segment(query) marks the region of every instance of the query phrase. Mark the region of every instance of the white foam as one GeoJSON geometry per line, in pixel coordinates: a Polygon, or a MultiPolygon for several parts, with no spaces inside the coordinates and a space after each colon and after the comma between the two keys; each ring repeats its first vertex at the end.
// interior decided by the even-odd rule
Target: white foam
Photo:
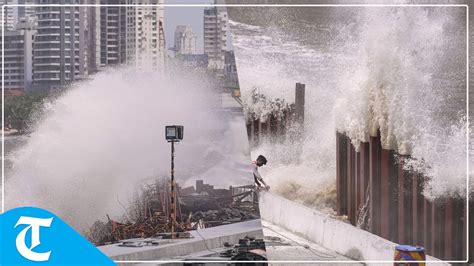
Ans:
{"type": "Polygon", "coordinates": [[[106,214],[113,216],[121,215],[124,211],[120,204],[126,207],[133,197],[133,193],[141,180],[151,177],[169,178],[170,166],[170,144],[165,141],[164,130],[165,125],[184,124],[184,140],[176,145],[175,174],[178,182],[184,186],[196,179],[222,187],[252,183],[250,169],[246,172],[242,169],[249,164],[247,139],[243,117],[225,117],[221,115],[218,99],[207,84],[200,79],[182,74],[164,77],[157,73],[136,73],[128,69],[111,70],[95,75],[92,80],[79,84],[50,106],[44,118],[29,138],[28,142],[12,156],[14,168],[6,179],[6,210],[18,206],[36,206],[48,209],[65,219],[77,229],[84,229],[97,219],[104,219],[106,214]]]}
{"type": "MultiPolygon", "coordinates": [[[[295,82],[306,83],[305,137],[303,150],[299,163],[288,163],[277,159],[288,153],[288,149],[266,143],[253,152],[254,156],[261,152],[269,158],[268,168],[276,169],[266,173],[276,186],[279,174],[275,171],[285,172],[291,180],[304,185],[335,181],[335,131],[345,132],[357,148],[360,141],[366,141],[380,129],[383,147],[424,160],[424,165],[411,163],[417,170],[422,172],[430,179],[425,194],[431,198],[446,195],[465,195],[466,186],[466,53],[466,12],[464,7],[379,7],[374,8],[361,8],[353,12],[346,8],[335,8],[330,10],[324,18],[316,18],[326,23],[320,27],[305,27],[305,23],[294,22],[291,27],[295,32],[286,32],[284,23],[281,27],[261,26],[253,31],[259,35],[255,42],[253,32],[242,29],[250,27],[235,23],[231,26],[242,92],[244,96],[254,89],[270,97],[293,101],[295,82]],[[315,43],[297,42],[301,39],[314,39],[315,43]]],[[[283,17],[276,17],[267,25],[273,25],[278,21],[284,21],[283,17]]],[[[287,147],[293,145],[291,141],[284,144],[278,143],[287,147]]],[[[474,165],[471,160],[471,170],[474,165]]]]}

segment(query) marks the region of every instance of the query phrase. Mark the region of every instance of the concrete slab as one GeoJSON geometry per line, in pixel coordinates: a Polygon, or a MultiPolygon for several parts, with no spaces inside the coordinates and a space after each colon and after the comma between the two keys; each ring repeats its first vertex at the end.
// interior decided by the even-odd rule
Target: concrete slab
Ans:
{"type": "MultiPolygon", "coordinates": [[[[313,261],[312,265],[317,265],[319,260],[321,265],[364,265],[359,263],[354,263],[352,259],[348,258],[317,244],[266,221],[262,221],[264,236],[265,234],[265,241],[268,261],[313,261]],[[330,261],[348,261],[348,263],[327,263],[330,261]]],[[[292,262],[292,265],[309,265],[306,263],[296,263],[292,262]]],[[[274,263],[269,265],[279,265],[274,263]]]]}
{"type": "MultiPolygon", "coordinates": [[[[259,207],[262,220],[266,221],[325,248],[333,251],[346,257],[359,261],[392,261],[396,244],[392,242],[366,231],[353,226],[350,224],[336,219],[327,214],[268,192],[261,192],[259,195],[259,207]]],[[[435,261],[437,266],[444,263],[433,257],[427,256],[427,261],[435,261]]],[[[393,263],[385,263],[385,265],[393,265],[393,263]]],[[[384,265],[381,262],[376,265],[384,265]]]]}
{"type": "Polygon", "coordinates": [[[211,254],[217,252],[212,250],[222,248],[225,243],[237,244],[240,238],[247,236],[253,236],[259,238],[264,238],[260,219],[244,222],[191,231],[190,232],[193,237],[188,239],[158,240],[159,245],[155,246],[127,247],[123,247],[118,244],[107,245],[98,247],[101,251],[115,261],[143,261],[166,260],[174,260],[180,256],[185,256],[202,252],[205,254],[211,254]]]}

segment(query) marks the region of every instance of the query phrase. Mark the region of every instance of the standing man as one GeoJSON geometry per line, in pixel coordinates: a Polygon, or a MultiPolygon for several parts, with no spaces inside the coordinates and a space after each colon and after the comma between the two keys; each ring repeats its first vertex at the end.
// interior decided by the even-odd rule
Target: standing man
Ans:
{"type": "Polygon", "coordinates": [[[255,184],[257,187],[257,189],[261,189],[262,188],[266,190],[269,190],[270,188],[271,187],[267,185],[260,174],[258,170],[258,167],[260,167],[266,164],[267,163],[267,159],[262,155],[259,155],[257,159],[254,161],[252,161],[252,167],[255,183],[255,184]]]}

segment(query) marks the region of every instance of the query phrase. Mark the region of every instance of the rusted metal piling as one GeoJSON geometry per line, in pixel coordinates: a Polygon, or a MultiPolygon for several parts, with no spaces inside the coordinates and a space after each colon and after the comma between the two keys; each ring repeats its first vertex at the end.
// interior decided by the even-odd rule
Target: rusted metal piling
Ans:
{"type": "Polygon", "coordinates": [[[381,235],[381,177],[381,147],[380,136],[379,134],[375,137],[370,137],[369,148],[369,188],[370,186],[369,193],[369,214],[370,220],[369,227],[369,231],[377,235],[381,235]]]}
{"type": "MultiPolygon", "coordinates": [[[[474,210],[474,205],[472,201],[470,201],[469,208],[469,225],[468,225],[471,230],[469,230],[469,243],[471,248],[469,250],[469,257],[471,262],[474,261],[474,248],[472,248],[474,237],[474,210]]],[[[463,247],[467,246],[467,238],[466,234],[463,234],[464,239],[463,240],[463,247]]],[[[468,221],[467,220],[466,213],[467,212],[463,211],[464,217],[464,222],[468,221]]],[[[463,257],[466,257],[466,248],[462,248],[463,253],[463,257]]]]}
{"type": "Polygon", "coordinates": [[[397,189],[399,193],[397,193],[397,209],[398,215],[397,242],[402,243],[413,243],[413,233],[412,229],[414,220],[412,219],[413,213],[413,203],[412,178],[409,176],[411,172],[404,170],[404,158],[401,158],[397,166],[398,176],[397,185],[397,189]]]}
{"type": "Polygon", "coordinates": [[[347,174],[349,168],[347,166],[347,145],[348,147],[347,138],[343,134],[337,133],[336,140],[337,140],[336,145],[338,151],[336,155],[337,174],[336,183],[336,188],[338,192],[337,195],[337,208],[336,210],[338,215],[343,215],[348,213],[347,202],[347,195],[348,197],[347,188],[348,188],[347,181],[347,174]]]}
{"type": "MultiPolygon", "coordinates": [[[[258,146],[264,138],[268,141],[277,142],[290,137],[296,141],[302,140],[304,131],[305,90],[305,84],[296,83],[295,92],[295,104],[284,104],[278,99],[275,100],[275,105],[278,106],[273,112],[266,114],[264,121],[255,113],[251,112],[246,114],[247,118],[247,123],[246,123],[249,142],[251,146],[258,146]]],[[[265,97],[259,94],[259,99],[255,101],[266,101],[265,97]]]]}
{"type": "MultiPolygon", "coordinates": [[[[338,215],[346,215],[351,224],[359,226],[363,229],[397,243],[423,246],[428,254],[446,260],[465,260],[469,251],[470,258],[474,258],[474,247],[467,251],[467,245],[468,239],[474,239],[474,230],[470,230],[467,238],[466,200],[448,198],[431,201],[423,196],[423,190],[425,177],[421,174],[406,169],[405,164],[410,156],[397,154],[395,151],[382,149],[380,132],[375,136],[370,137],[369,142],[361,142],[357,150],[348,137],[341,133],[336,132],[336,177],[337,197],[336,210],[338,215]]],[[[303,139],[304,125],[305,85],[297,83],[295,89],[295,104],[287,104],[277,101],[276,107],[272,113],[267,114],[263,122],[256,113],[247,113],[247,129],[250,145],[255,146],[259,145],[263,139],[277,143],[287,138],[295,139],[294,146],[303,139]]],[[[469,220],[469,227],[474,228],[474,217],[469,220]]],[[[470,207],[472,213],[474,202],[471,202],[470,207]]]]}
{"type": "MultiPolygon", "coordinates": [[[[404,165],[409,156],[396,154],[394,151],[381,148],[380,133],[374,137],[370,137],[369,143],[361,143],[358,152],[349,138],[343,134],[338,132],[336,136],[337,211],[338,215],[347,215],[350,222],[354,225],[361,221],[360,216],[365,214],[362,211],[369,195],[368,203],[368,231],[399,244],[419,245],[424,246],[428,254],[446,260],[466,260],[466,233],[467,228],[466,219],[466,203],[464,199],[446,198],[431,201],[422,195],[424,178],[421,174],[406,169],[404,165]]],[[[474,238],[471,230],[469,238],[474,238]]],[[[470,219],[470,226],[472,226],[472,219],[470,219]]]]}
{"type": "Polygon", "coordinates": [[[295,121],[298,123],[303,124],[301,125],[302,127],[304,123],[304,119],[305,99],[305,84],[300,83],[296,83],[295,94],[295,121]]]}
{"type": "MultiPolygon", "coordinates": [[[[369,196],[369,192],[370,170],[370,144],[366,142],[362,142],[364,143],[360,143],[359,151],[356,156],[359,158],[356,165],[357,170],[356,173],[358,175],[359,185],[358,183],[360,201],[358,203],[356,207],[356,214],[358,218],[364,215],[362,212],[363,207],[369,207],[364,205],[368,202],[369,196]]],[[[364,223],[362,220],[359,222],[364,223]]]]}
{"type": "Polygon", "coordinates": [[[389,151],[381,148],[380,171],[380,221],[381,225],[380,226],[380,235],[386,239],[390,239],[390,214],[394,210],[390,210],[390,195],[391,191],[389,179],[390,179],[389,174],[389,169],[390,165],[389,158],[389,151]]]}

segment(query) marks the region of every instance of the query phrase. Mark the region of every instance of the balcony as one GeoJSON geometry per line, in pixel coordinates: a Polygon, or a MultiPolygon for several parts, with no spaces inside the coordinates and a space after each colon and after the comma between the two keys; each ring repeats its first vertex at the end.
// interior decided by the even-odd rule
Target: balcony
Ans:
{"type": "Polygon", "coordinates": [[[34,65],[35,67],[42,66],[59,66],[62,64],[55,62],[48,62],[50,63],[44,62],[38,62],[40,63],[35,62],[34,65]]]}
{"type": "Polygon", "coordinates": [[[59,54],[50,54],[36,55],[35,53],[34,58],[36,59],[49,58],[51,58],[49,59],[58,58],[59,60],[60,56],[59,54]]]}
{"type": "Polygon", "coordinates": [[[55,29],[60,29],[61,27],[60,25],[55,23],[56,24],[45,24],[39,23],[37,27],[37,29],[50,29],[48,28],[55,29]]]}
{"type": "Polygon", "coordinates": [[[60,78],[58,77],[34,77],[34,81],[36,82],[37,81],[60,81],[60,78]]]}
{"type": "Polygon", "coordinates": [[[39,16],[41,15],[48,14],[60,14],[60,11],[58,10],[37,10],[35,14],[39,16]]]}
{"type": "Polygon", "coordinates": [[[51,51],[59,51],[61,50],[60,47],[43,47],[41,48],[35,47],[35,52],[51,51]]]}
{"type": "Polygon", "coordinates": [[[55,73],[59,73],[60,71],[60,69],[52,70],[45,70],[36,69],[35,68],[34,75],[39,74],[44,74],[55,73]]]}
{"type": "Polygon", "coordinates": [[[60,36],[60,33],[58,32],[41,32],[36,35],[37,36],[60,36]]]}

